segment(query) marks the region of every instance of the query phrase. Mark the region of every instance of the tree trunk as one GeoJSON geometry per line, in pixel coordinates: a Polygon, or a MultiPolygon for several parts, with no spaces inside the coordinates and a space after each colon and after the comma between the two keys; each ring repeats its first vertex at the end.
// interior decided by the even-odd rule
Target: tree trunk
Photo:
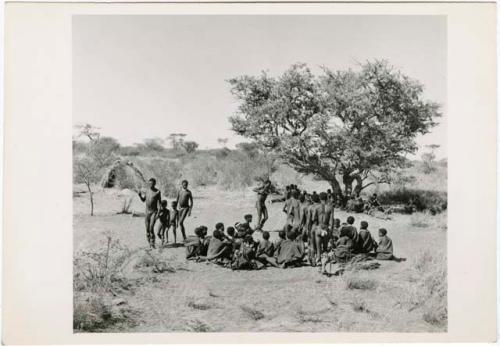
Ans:
{"type": "Polygon", "coordinates": [[[94,214],[94,206],[93,193],[91,189],[90,185],[89,183],[85,185],[87,186],[89,193],[91,206],[91,210],[90,215],[93,216],[94,214]]]}
{"type": "Polygon", "coordinates": [[[360,197],[359,196],[363,188],[363,181],[360,175],[359,174],[354,176],[354,180],[356,181],[356,184],[353,191],[356,197],[360,197]]]}
{"type": "Polygon", "coordinates": [[[341,196],[343,196],[341,187],[337,179],[335,178],[334,178],[329,181],[329,182],[332,188],[332,192],[341,196]]]}
{"type": "Polygon", "coordinates": [[[344,192],[344,193],[346,197],[350,197],[352,193],[352,184],[354,180],[355,179],[348,174],[344,174],[343,176],[344,192]]]}

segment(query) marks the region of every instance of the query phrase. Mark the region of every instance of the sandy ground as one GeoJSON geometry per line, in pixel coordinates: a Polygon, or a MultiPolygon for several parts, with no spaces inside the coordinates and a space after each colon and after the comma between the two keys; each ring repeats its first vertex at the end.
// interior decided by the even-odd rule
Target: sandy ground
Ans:
{"type": "MultiPolygon", "coordinates": [[[[354,214],[357,228],[361,220],[367,220],[372,234],[376,239],[378,228],[385,227],[395,246],[395,256],[408,258],[406,262],[382,262],[379,269],[355,274],[376,282],[376,288],[368,290],[346,289],[346,277],[326,277],[319,274],[316,268],[306,267],[287,269],[268,268],[258,271],[233,271],[213,265],[185,261],[183,247],[169,247],[153,250],[152,254],[177,268],[176,272],[157,274],[142,271],[132,274],[144,279],[125,297],[128,305],[139,312],[136,326],[125,330],[117,329],[108,331],[145,332],[190,331],[263,331],[270,332],[285,331],[330,332],[334,331],[437,332],[446,330],[423,321],[421,308],[409,309],[405,303],[415,281],[414,258],[426,250],[446,253],[446,233],[441,227],[446,223],[445,216],[427,217],[420,215],[395,215],[392,220],[385,221],[362,214],[354,214]]],[[[74,253],[102,248],[108,235],[126,246],[138,256],[145,256],[147,245],[143,218],[117,214],[123,202],[115,190],[101,190],[96,193],[96,216],[89,216],[88,195],[84,193],[74,195],[74,253]]],[[[188,234],[192,234],[195,226],[206,225],[211,231],[215,223],[221,221],[227,226],[242,220],[245,213],[255,214],[255,195],[250,191],[225,191],[213,187],[193,190],[195,196],[193,213],[186,223],[188,234]]],[[[269,204],[270,219],[264,228],[270,231],[280,229],[285,221],[281,203],[269,204]]],[[[135,197],[132,210],[143,211],[145,206],[135,197]]],[[[344,221],[348,215],[340,210],[335,216],[344,221]]],[[[276,239],[277,233],[271,232],[271,239],[276,239]]],[[[75,186],[75,191],[84,190],[75,186]]],[[[178,240],[182,239],[178,230],[178,240]]]]}

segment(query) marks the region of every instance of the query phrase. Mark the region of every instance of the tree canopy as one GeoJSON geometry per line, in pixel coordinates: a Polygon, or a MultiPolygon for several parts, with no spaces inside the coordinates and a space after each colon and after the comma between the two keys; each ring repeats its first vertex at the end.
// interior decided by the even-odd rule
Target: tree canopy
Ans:
{"type": "Polygon", "coordinates": [[[305,64],[293,65],[279,77],[272,77],[264,72],[259,76],[241,76],[229,80],[232,93],[240,103],[237,112],[230,119],[233,131],[252,140],[276,153],[287,163],[299,172],[316,175],[329,182],[337,192],[342,193],[339,181],[344,184],[344,194],[359,193],[362,189],[375,182],[389,182],[394,169],[402,167],[406,164],[406,155],[417,151],[416,136],[427,133],[436,124],[435,119],[440,116],[438,104],[423,99],[423,85],[418,81],[407,76],[384,61],[365,62],[358,70],[333,71],[323,67],[320,76],[315,76],[305,64]],[[354,192],[351,185],[356,182],[354,192]]]}

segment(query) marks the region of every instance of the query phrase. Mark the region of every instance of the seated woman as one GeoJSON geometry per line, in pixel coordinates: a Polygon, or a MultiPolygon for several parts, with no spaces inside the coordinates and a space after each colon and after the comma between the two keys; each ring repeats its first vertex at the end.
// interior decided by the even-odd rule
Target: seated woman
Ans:
{"type": "Polygon", "coordinates": [[[239,249],[234,252],[233,259],[230,267],[234,270],[249,269],[259,269],[263,267],[263,264],[255,260],[255,251],[256,245],[251,235],[246,235],[239,249]]]}
{"type": "Polygon", "coordinates": [[[205,226],[200,226],[195,229],[195,236],[189,236],[186,240],[184,244],[186,249],[186,259],[198,259],[201,257],[206,256],[208,247],[208,243],[206,237],[208,228],[205,226]]]}
{"type": "Polygon", "coordinates": [[[263,240],[259,241],[256,252],[256,259],[264,264],[268,264],[268,259],[273,257],[274,253],[274,245],[270,240],[269,242],[270,234],[268,231],[263,231],[262,236],[263,240]]]}
{"type": "Polygon", "coordinates": [[[352,254],[354,247],[354,243],[350,236],[350,230],[347,226],[340,229],[340,236],[336,243],[335,242],[335,247],[331,248],[329,252],[322,254],[321,261],[321,267],[320,272],[324,274],[333,274],[339,271],[339,266],[348,261],[352,258],[352,254]]]}
{"type": "Polygon", "coordinates": [[[207,252],[207,260],[211,261],[222,262],[229,260],[231,254],[231,250],[232,246],[231,246],[230,242],[224,240],[224,237],[222,232],[218,230],[215,230],[209,244],[207,252]]]}
{"type": "Polygon", "coordinates": [[[296,233],[292,231],[287,233],[287,239],[283,240],[280,245],[276,250],[273,258],[268,258],[268,263],[274,266],[279,266],[283,268],[295,266],[300,266],[303,260],[305,253],[304,245],[301,239],[298,242],[296,239],[296,233]]]}
{"type": "Polygon", "coordinates": [[[375,242],[367,228],[368,228],[368,223],[365,221],[361,221],[360,230],[358,234],[358,240],[357,253],[361,253],[366,254],[370,252],[376,248],[377,246],[376,242],[375,242]]]}

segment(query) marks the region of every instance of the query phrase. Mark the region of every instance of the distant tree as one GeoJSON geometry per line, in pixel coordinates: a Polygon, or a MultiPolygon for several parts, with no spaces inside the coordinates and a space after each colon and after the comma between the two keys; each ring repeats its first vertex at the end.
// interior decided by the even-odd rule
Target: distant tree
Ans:
{"type": "Polygon", "coordinates": [[[392,67],[385,60],[365,63],[359,71],[334,71],[324,68],[321,77],[314,76],[305,64],[295,64],[281,76],[274,79],[265,73],[257,77],[245,76],[234,78],[229,81],[232,93],[240,102],[237,113],[230,118],[233,131],[256,142],[271,151],[276,153],[289,165],[301,173],[316,175],[329,182],[336,193],[343,194],[357,194],[371,184],[388,182],[392,171],[406,165],[405,155],[416,152],[417,146],[415,140],[417,135],[427,133],[435,124],[434,119],[439,116],[439,105],[422,99],[423,87],[421,83],[406,76],[392,67]],[[344,191],[340,186],[340,180],[344,185],[344,191]],[[356,183],[353,191],[352,183],[356,183]]]}
{"type": "Polygon", "coordinates": [[[182,133],[171,133],[167,138],[167,139],[170,143],[172,148],[177,151],[182,149],[182,144],[184,141],[185,136],[186,138],[186,134],[182,133]]]}
{"type": "Polygon", "coordinates": [[[189,154],[194,153],[198,147],[200,145],[194,141],[183,141],[182,144],[183,149],[189,154]]]}
{"type": "Polygon", "coordinates": [[[228,138],[218,138],[217,140],[219,144],[221,144],[222,147],[225,148],[228,142],[228,138]]]}
{"type": "Polygon", "coordinates": [[[89,126],[79,127],[81,130],[79,136],[86,136],[90,140],[85,147],[85,151],[83,155],[73,156],[73,177],[74,183],[83,183],[88,189],[91,207],[90,214],[92,217],[94,214],[94,197],[93,186],[99,182],[105,168],[112,164],[116,159],[116,152],[120,149],[120,145],[114,138],[108,137],[102,137],[94,128],[87,124],[89,126]],[[93,128],[92,133],[89,133],[89,128],[93,128]]]}
{"type": "Polygon", "coordinates": [[[81,157],[74,157],[73,162],[73,179],[75,183],[85,184],[89,193],[90,203],[91,207],[90,211],[90,215],[93,216],[94,214],[94,198],[93,185],[99,181],[100,177],[100,168],[93,159],[87,156],[81,157]]]}
{"type": "Polygon", "coordinates": [[[87,138],[91,141],[99,139],[100,134],[98,130],[101,129],[87,123],[84,124],[79,124],[74,127],[78,130],[78,137],[79,137],[83,136],[87,138]]]}
{"type": "Polygon", "coordinates": [[[256,158],[258,154],[259,156],[259,144],[255,142],[242,142],[237,144],[236,143],[236,148],[241,151],[247,155],[251,158],[256,158]]]}
{"type": "Polygon", "coordinates": [[[432,144],[430,145],[429,145],[424,146],[430,150],[430,151],[425,153],[421,156],[423,163],[423,171],[425,174],[429,174],[435,171],[436,169],[436,162],[435,160],[436,156],[434,152],[434,151],[440,147],[440,145],[432,144]]]}
{"type": "Polygon", "coordinates": [[[146,152],[151,153],[161,153],[165,151],[164,143],[163,139],[156,137],[154,138],[143,139],[143,143],[144,147],[143,148],[146,152]]]}

